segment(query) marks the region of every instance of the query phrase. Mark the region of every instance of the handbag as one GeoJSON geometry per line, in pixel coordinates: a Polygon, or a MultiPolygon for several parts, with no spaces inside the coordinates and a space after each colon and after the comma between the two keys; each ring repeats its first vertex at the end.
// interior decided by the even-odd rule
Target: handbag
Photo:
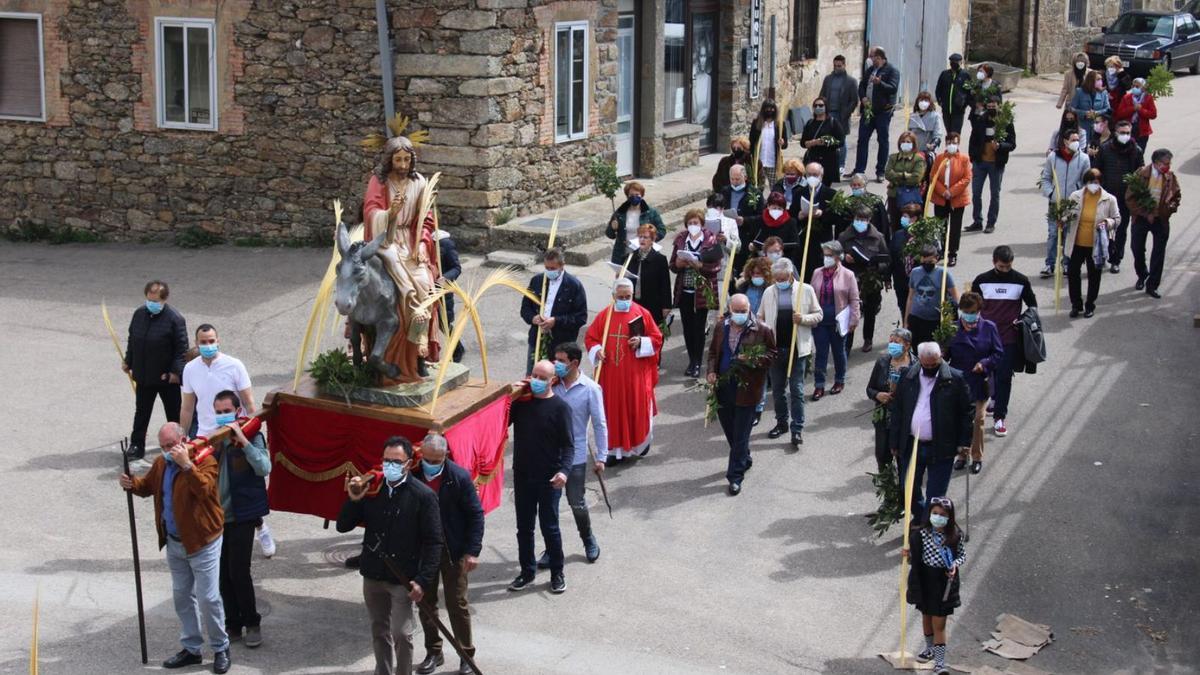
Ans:
{"type": "Polygon", "coordinates": [[[896,199],[898,207],[902,208],[907,205],[912,204],[919,204],[923,203],[920,187],[904,186],[898,186],[896,192],[896,199]]]}

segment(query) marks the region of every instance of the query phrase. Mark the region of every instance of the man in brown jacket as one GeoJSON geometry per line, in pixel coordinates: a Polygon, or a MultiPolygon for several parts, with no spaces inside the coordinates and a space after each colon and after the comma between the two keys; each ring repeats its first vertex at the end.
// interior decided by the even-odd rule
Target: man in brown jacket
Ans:
{"type": "Polygon", "coordinates": [[[1125,200],[1132,217],[1131,249],[1137,276],[1136,290],[1144,290],[1150,296],[1156,299],[1161,297],[1157,290],[1160,284],[1164,261],[1166,244],[1170,233],[1170,217],[1178,209],[1181,199],[1181,192],[1177,178],[1171,170],[1172,153],[1166,149],[1158,149],[1152,153],[1150,165],[1139,169],[1135,172],[1145,180],[1150,193],[1155,201],[1155,209],[1147,210],[1134,198],[1132,188],[1127,189],[1125,200]],[[1149,264],[1146,264],[1145,248],[1148,234],[1154,236],[1149,264]]]}
{"type": "Polygon", "coordinates": [[[219,464],[215,456],[210,455],[198,462],[194,461],[194,454],[187,446],[186,434],[178,423],[168,422],[157,433],[162,452],[145,475],[136,478],[122,473],[119,479],[121,487],[140,497],[154,496],[155,519],[159,548],[166,548],[166,557],[172,577],[174,607],[181,624],[181,651],[164,661],[163,667],[171,669],[200,664],[203,641],[200,618],[206,623],[210,645],[215,652],[213,673],[225,673],[230,669],[229,639],[225,629],[224,610],[219,588],[219,570],[224,524],[224,514],[218,490],[219,464]]]}
{"type": "Polygon", "coordinates": [[[773,330],[753,318],[748,297],[742,293],[729,297],[729,316],[715,325],[708,353],[707,382],[716,387],[718,409],[717,415],[730,448],[730,453],[726,475],[729,494],[733,496],[740,494],[745,473],[752,465],[749,443],[756,407],[762,396],[768,367],[777,354],[773,330]]]}

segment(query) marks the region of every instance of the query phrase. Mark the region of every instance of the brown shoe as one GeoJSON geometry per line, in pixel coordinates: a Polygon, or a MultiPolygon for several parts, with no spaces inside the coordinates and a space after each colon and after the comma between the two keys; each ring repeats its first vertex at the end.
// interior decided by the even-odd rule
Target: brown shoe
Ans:
{"type": "Polygon", "coordinates": [[[813,393],[812,398],[813,401],[817,401],[824,397],[825,393],[824,388],[816,388],[813,393]]]}
{"type": "Polygon", "coordinates": [[[836,395],[841,393],[844,389],[844,383],[836,383],[829,391],[830,395],[836,395]]]}

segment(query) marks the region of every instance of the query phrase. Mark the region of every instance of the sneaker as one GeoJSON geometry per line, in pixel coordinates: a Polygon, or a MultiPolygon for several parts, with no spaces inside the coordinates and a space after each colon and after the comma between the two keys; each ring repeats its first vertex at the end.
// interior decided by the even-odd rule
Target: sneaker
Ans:
{"type": "Polygon", "coordinates": [[[948,267],[955,267],[957,264],[957,254],[950,254],[948,258],[948,267]]]}
{"type": "Polygon", "coordinates": [[[932,648],[926,647],[923,651],[914,656],[916,660],[921,663],[926,663],[933,660],[934,656],[933,653],[932,648]]]}
{"type": "Polygon", "coordinates": [[[595,563],[600,556],[600,549],[594,535],[587,538],[584,543],[586,559],[588,563],[595,563]]]}
{"type": "Polygon", "coordinates": [[[880,184],[882,184],[885,182],[885,178],[884,174],[880,173],[876,174],[875,181],[880,184]]]}
{"type": "Polygon", "coordinates": [[[962,229],[965,232],[979,232],[983,230],[983,224],[979,222],[974,222],[962,229]]]}
{"type": "Polygon", "coordinates": [[[276,553],[276,544],[271,534],[269,527],[265,521],[258,530],[258,540],[264,556],[269,559],[276,553]]]}
{"type": "Polygon", "coordinates": [[[986,408],[986,412],[989,416],[994,414],[995,404],[994,400],[989,400],[986,408]]]}
{"type": "Polygon", "coordinates": [[[1003,437],[1007,435],[1007,431],[1006,424],[1004,419],[996,419],[994,425],[994,434],[998,437],[1003,437]]]}
{"type": "Polygon", "coordinates": [[[258,648],[263,643],[261,629],[259,626],[246,627],[244,642],[245,646],[249,648],[258,648]]]}
{"type": "Polygon", "coordinates": [[[951,675],[951,672],[947,666],[941,666],[935,671],[935,675],[951,675]]]}
{"type": "Polygon", "coordinates": [[[853,168],[849,170],[844,170],[842,173],[842,177],[848,179],[854,176],[856,172],[853,168]]]}
{"type": "Polygon", "coordinates": [[[768,433],[767,435],[769,439],[776,439],[785,434],[789,431],[789,427],[786,422],[782,422],[776,424],[768,433]]]}
{"type": "Polygon", "coordinates": [[[953,471],[960,471],[966,468],[967,464],[966,458],[959,457],[954,460],[953,465],[953,471]]]}
{"type": "Polygon", "coordinates": [[[1042,278],[1048,278],[1054,275],[1054,270],[1053,266],[1047,265],[1040,271],[1039,276],[1042,278]]]}
{"type": "Polygon", "coordinates": [[[550,592],[554,594],[562,594],[567,588],[564,574],[561,572],[552,572],[551,577],[550,592]]]}
{"type": "Polygon", "coordinates": [[[995,224],[991,223],[990,223],[985,227],[984,232],[985,234],[989,234],[994,233],[995,229],[995,224]]]}
{"type": "Polygon", "coordinates": [[[523,590],[529,586],[535,578],[531,575],[527,577],[523,574],[520,574],[514,579],[507,588],[508,591],[513,592],[523,590]]]}
{"type": "Polygon", "coordinates": [[[1118,274],[1120,271],[1120,265],[1116,263],[1114,263],[1110,265],[1110,272],[1114,274],[1118,274]]]}

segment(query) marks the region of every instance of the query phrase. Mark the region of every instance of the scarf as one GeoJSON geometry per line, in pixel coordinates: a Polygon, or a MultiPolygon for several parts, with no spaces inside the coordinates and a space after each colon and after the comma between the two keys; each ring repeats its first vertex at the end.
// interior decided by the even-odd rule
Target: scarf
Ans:
{"type": "MultiPolygon", "coordinates": [[[[1141,94],[1137,95],[1130,94],[1132,101],[1136,104],[1141,105],[1146,94],[1144,90],[1141,94]]],[[[1135,109],[1131,119],[1131,123],[1135,128],[1139,123],[1139,112],[1135,109]]]]}
{"type": "Polygon", "coordinates": [[[768,209],[764,209],[762,214],[763,222],[766,227],[774,229],[782,226],[791,217],[785,207],[779,219],[772,218],[768,209]]]}
{"type": "Polygon", "coordinates": [[[1061,146],[1057,154],[1061,158],[1068,164],[1071,162],[1075,155],[1076,154],[1068,149],[1061,146]]]}
{"type": "Polygon", "coordinates": [[[823,268],[823,276],[821,286],[821,294],[820,301],[822,305],[835,304],[834,291],[834,286],[833,282],[836,271],[836,267],[832,268],[823,268]]]}

